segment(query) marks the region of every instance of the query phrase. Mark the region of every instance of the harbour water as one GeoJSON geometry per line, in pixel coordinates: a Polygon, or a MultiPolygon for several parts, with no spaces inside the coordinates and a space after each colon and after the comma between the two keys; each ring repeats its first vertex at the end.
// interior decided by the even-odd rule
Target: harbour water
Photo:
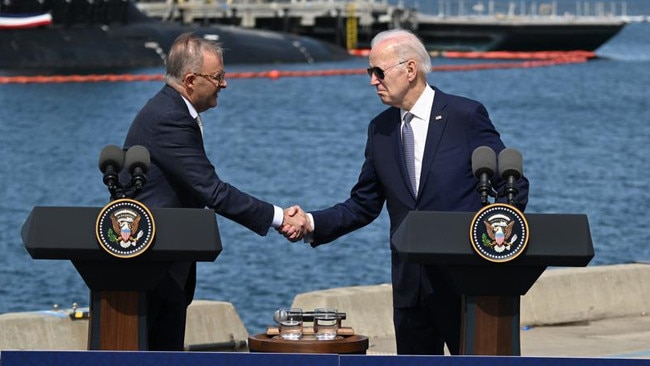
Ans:
{"type": "MultiPolygon", "coordinates": [[[[524,157],[524,170],[531,182],[529,213],[587,213],[596,252],[590,266],[650,260],[648,220],[650,205],[648,158],[650,154],[650,23],[629,24],[617,37],[597,51],[601,58],[584,63],[544,67],[431,73],[429,81],[447,92],[464,95],[484,102],[506,145],[520,150],[524,157]]],[[[33,206],[103,206],[109,197],[96,164],[99,152],[107,144],[121,145],[131,120],[143,104],[161,87],[161,82],[126,82],[23,84],[0,85],[0,254],[0,313],[49,309],[54,304],[88,306],[88,289],[69,261],[32,260],[22,245],[20,230],[33,206]]],[[[346,199],[362,164],[367,122],[384,108],[364,74],[320,77],[229,79],[228,88],[219,95],[219,106],[203,115],[206,148],[221,178],[251,194],[283,207],[297,203],[307,210],[324,208],[346,199]]],[[[315,250],[303,243],[290,244],[273,231],[263,238],[219,216],[218,220],[224,250],[214,263],[199,263],[196,298],[233,302],[250,333],[257,333],[273,322],[273,311],[290,304],[296,294],[326,288],[390,282],[388,219],[385,213],[372,224],[315,250]]],[[[282,70],[364,69],[368,61],[362,58],[340,63],[307,65],[226,66],[228,72],[282,70]]],[[[479,62],[435,58],[434,65],[479,62]]],[[[140,74],[159,74],[162,70],[145,68],[140,74]]],[[[75,223],[70,221],[68,230],[75,230],[75,223]]]]}

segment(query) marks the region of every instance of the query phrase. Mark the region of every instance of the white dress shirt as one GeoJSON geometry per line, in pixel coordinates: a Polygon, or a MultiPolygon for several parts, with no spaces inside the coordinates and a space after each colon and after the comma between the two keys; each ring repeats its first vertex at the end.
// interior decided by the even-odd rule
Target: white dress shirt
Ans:
{"type": "Polygon", "coordinates": [[[410,122],[413,130],[414,138],[415,175],[416,183],[416,187],[419,189],[421,171],[422,171],[422,163],[426,142],[431,111],[432,109],[435,92],[431,87],[427,86],[410,111],[402,109],[400,110],[401,122],[403,124],[405,113],[410,112],[414,116],[410,122]]]}

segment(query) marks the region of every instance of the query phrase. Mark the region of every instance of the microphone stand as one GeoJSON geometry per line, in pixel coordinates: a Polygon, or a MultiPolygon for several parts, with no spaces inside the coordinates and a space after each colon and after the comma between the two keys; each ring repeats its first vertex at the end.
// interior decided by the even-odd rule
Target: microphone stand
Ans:
{"type": "Polygon", "coordinates": [[[133,199],[142,189],[144,185],[144,179],[139,179],[134,182],[123,186],[121,183],[112,180],[106,183],[108,190],[110,194],[110,200],[112,201],[125,198],[133,199]]]}
{"type": "Polygon", "coordinates": [[[110,200],[112,201],[124,197],[123,188],[119,181],[118,175],[111,166],[106,171],[103,178],[104,183],[107,187],[110,194],[110,200]]]}
{"type": "Polygon", "coordinates": [[[480,193],[481,201],[482,206],[486,206],[490,204],[488,197],[495,197],[495,199],[497,195],[492,186],[490,180],[486,178],[487,179],[481,179],[477,187],[477,191],[480,193]]]}
{"type": "Polygon", "coordinates": [[[507,198],[507,202],[509,205],[514,206],[515,204],[515,199],[518,194],[518,189],[515,182],[516,182],[516,177],[512,175],[511,175],[507,177],[506,183],[503,195],[507,198]]]}

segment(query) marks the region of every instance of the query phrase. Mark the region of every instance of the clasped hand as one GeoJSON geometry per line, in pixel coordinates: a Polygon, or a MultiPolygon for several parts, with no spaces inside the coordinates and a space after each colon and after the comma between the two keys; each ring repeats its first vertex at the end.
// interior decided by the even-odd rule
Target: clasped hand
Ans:
{"type": "Polygon", "coordinates": [[[284,214],[282,225],[276,230],[291,242],[295,242],[302,239],[313,231],[310,221],[305,211],[298,205],[295,205],[283,210],[284,214]]]}

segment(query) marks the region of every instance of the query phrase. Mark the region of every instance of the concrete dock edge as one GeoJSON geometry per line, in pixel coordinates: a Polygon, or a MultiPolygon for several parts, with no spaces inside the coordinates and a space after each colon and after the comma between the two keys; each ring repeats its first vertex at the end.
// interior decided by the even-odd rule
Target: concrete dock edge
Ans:
{"type": "MultiPolygon", "coordinates": [[[[545,356],[573,356],[601,357],[614,354],[624,357],[650,358],[650,317],[646,316],[650,311],[650,264],[633,263],[579,268],[548,268],[529,291],[521,298],[522,354],[545,356]]],[[[356,333],[368,336],[370,340],[369,354],[395,354],[392,318],[392,297],[390,284],[373,285],[326,289],[297,295],[292,305],[309,311],[322,306],[333,307],[347,314],[343,325],[352,327],[356,333]]],[[[0,349],[81,350],[86,349],[88,320],[73,320],[68,313],[61,311],[36,312],[0,314],[0,349]]],[[[195,345],[220,344],[232,341],[241,343],[247,341],[248,333],[232,303],[217,301],[195,300],[188,311],[186,343],[195,345]]]]}

